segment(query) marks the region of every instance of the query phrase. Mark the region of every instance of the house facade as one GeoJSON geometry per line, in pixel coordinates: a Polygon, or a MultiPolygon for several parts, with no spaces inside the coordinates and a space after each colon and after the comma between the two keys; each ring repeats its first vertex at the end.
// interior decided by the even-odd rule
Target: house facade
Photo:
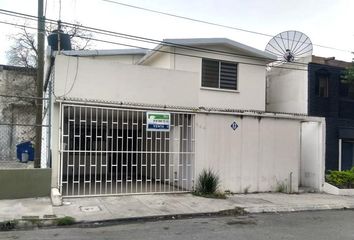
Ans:
{"type": "Polygon", "coordinates": [[[64,197],[193,191],[199,173],[204,169],[211,169],[220,176],[221,189],[237,193],[275,191],[282,184],[290,191],[297,191],[300,186],[310,186],[320,191],[323,183],[324,131],[325,124],[322,118],[311,118],[301,114],[280,114],[266,113],[266,64],[276,59],[272,55],[228,39],[167,39],[150,52],[138,50],[76,51],[65,51],[55,57],[55,65],[52,74],[53,83],[52,132],[52,188],[57,190],[64,197]]]}
{"type": "Polygon", "coordinates": [[[288,69],[274,68],[269,71],[268,76],[268,87],[267,110],[277,112],[294,112],[327,118],[326,119],[326,170],[347,170],[354,166],[354,145],[353,141],[354,137],[354,91],[353,87],[343,81],[343,72],[350,63],[336,60],[333,58],[325,58],[314,56],[302,60],[304,64],[293,69],[288,69]]]}

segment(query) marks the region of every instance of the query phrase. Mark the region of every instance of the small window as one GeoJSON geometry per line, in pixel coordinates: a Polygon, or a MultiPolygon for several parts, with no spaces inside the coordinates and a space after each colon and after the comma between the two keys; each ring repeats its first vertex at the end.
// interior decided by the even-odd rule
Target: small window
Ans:
{"type": "Polygon", "coordinates": [[[218,88],[223,89],[233,90],[237,90],[237,63],[226,62],[214,60],[204,59],[202,61],[202,87],[218,88]]]}
{"type": "Polygon", "coordinates": [[[322,97],[328,97],[328,93],[329,77],[328,75],[320,74],[318,74],[316,80],[316,92],[317,96],[322,97]]]}
{"type": "Polygon", "coordinates": [[[340,95],[341,97],[350,99],[354,100],[354,83],[346,82],[346,81],[342,79],[340,85],[340,95]]]}

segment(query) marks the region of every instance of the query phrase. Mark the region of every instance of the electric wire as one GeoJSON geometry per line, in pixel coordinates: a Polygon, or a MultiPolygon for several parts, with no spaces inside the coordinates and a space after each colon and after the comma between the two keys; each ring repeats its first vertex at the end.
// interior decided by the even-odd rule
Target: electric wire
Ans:
{"type": "MultiPolygon", "coordinates": [[[[87,37],[78,35],[76,37],[84,39],[89,40],[117,45],[122,46],[141,49],[155,52],[159,52],[171,54],[176,55],[191,57],[198,58],[203,58],[202,56],[190,54],[180,53],[176,53],[172,51],[165,51],[165,50],[149,48],[135,45],[122,43],[106,40],[91,37],[87,37]]],[[[25,28],[29,28],[35,30],[39,30],[35,27],[31,27],[23,25],[12,23],[1,21],[0,20],[0,24],[6,24],[18,27],[25,28]]],[[[279,66],[272,66],[272,68],[295,70],[308,71],[307,69],[289,67],[279,66]]],[[[247,65],[260,66],[265,67],[265,64],[260,64],[247,62],[237,61],[238,63],[247,65]]],[[[79,55],[73,55],[71,56],[79,57],[79,55]]],[[[45,31],[41,33],[45,34],[45,31]]]]}
{"type": "MultiPolygon", "coordinates": [[[[275,36],[270,34],[249,30],[245,29],[231,26],[212,22],[193,18],[165,12],[152,9],[138,6],[124,3],[116,1],[110,0],[100,0],[102,1],[111,3],[123,6],[151,12],[159,14],[168,16],[182,19],[200,23],[226,28],[234,30],[241,31],[245,32],[262,36],[270,37],[274,37],[275,36]]],[[[315,46],[339,51],[348,52],[352,53],[353,51],[348,50],[344,49],[334,48],[336,47],[327,46],[319,44],[312,44],[315,46]]]]}
{"type": "MultiPolygon", "coordinates": [[[[136,41],[141,41],[146,43],[150,43],[159,44],[164,46],[177,47],[179,48],[201,52],[215,53],[224,55],[233,56],[239,56],[252,59],[260,60],[279,61],[280,60],[275,60],[270,58],[262,57],[256,57],[243,54],[235,53],[219,50],[214,50],[206,48],[186,45],[184,44],[180,44],[166,41],[162,41],[154,39],[133,35],[127,34],[96,28],[65,22],[61,22],[61,25],[78,28],[87,31],[99,34],[123,38],[136,41]]],[[[0,15],[5,11],[5,15],[9,15],[13,16],[20,15],[27,19],[32,20],[37,20],[37,17],[32,15],[18,13],[11,11],[0,9],[0,15]]],[[[47,19],[47,21],[53,23],[57,23],[57,21],[52,19],[47,19]]],[[[306,65],[303,62],[293,62],[293,64],[306,65]]]]}

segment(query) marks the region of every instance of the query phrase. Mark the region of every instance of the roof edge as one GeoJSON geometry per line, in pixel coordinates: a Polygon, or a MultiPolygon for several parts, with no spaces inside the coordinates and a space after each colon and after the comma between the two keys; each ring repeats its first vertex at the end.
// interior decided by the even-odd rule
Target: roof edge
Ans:
{"type": "Polygon", "coordinates": [[[144,49],[141,49],[138,48],[134,49],[115,49],[91,50],[70,50],[62,51],[60,52],[64,55],[71,56],[80,56],[84,57],[99,56],[107,56],[126,55],[146,55],[146,54],[148,51],[144,49]]]}
{"type": "Polygon", "coordinates": [[[241,50],[252,54],[250,56],[243,56],[245,57],[251,57],[258,58],[267,62],[268,63],[278,60],[276,56],[266,52],[244,44],[235,41],[227,38],[182,38],[180,39],[163,39],[163,42],[156,46],[153,50],[146,54],[143,58],[138,61],[138,65],[144,62],[152,56],[157,52],[164,46],[168,46],[170,45],[174,47],[178,47],[179,44],[182,49],[183,46],[188,47],[204,45],[224,45],[233,48],[241,50]],[[173,46],[174,44],[177,46],[173,46]]]}

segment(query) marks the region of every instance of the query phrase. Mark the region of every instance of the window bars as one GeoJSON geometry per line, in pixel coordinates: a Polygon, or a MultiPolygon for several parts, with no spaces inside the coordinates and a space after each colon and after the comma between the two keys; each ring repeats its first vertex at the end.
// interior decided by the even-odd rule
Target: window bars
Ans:
{"type": "Polygon", "coordinates": [[[175,112],[171,113],[171,123],[169,132],[151,131],[146,131],[146,111],[118,108],[98,107],[94,106],[62,104],[62,116],[60,154],[60,190],[63,196],[90,196],[150,193],[186,192],[192,190],[194,181],[195,137],[194,125],[195,115],[175,112]]]}

